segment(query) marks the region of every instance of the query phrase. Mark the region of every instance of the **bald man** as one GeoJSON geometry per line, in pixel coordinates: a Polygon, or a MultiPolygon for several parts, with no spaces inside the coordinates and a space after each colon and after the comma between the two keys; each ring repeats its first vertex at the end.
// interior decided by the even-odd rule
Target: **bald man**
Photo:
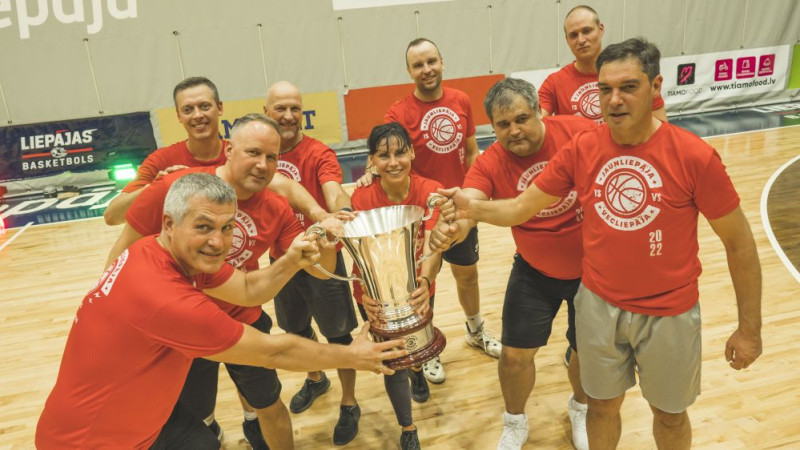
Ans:
{"type": "MultiPolygon", "coordinates": [[[[352,213],[350,198],[341,187],[342,172],[334,151],[320,141],[304,134],[302,130],[303,105],[301,91],[290,82],[280,81],[269,87],[264,111],[266,115],[278,122],[281,134],[281,145],[278,172],[302,185],[322,207],[346,220],[352,213]]],[[[329,343],[349,344],[352,340],[351,332],[357,325],[349,283],[332,279],[325,280],[299,275],[292,278],[274,299],[278,325],[287,332],[317,340],[316,334],[311,326],[312,317],[329,343]]],[[[339,418],[333,433],[333,440],[336,445],[344,445],[354,439],[358,432],[358,423],[361,412],[355,397],[355,384],[356,374],[354,370],[345,369],[337,371],[342,388],[339,418]]],[[[294,413],[300,413],[309,408],[317,397],[329,389],[331,383],[323,371],[309,372],[301,390],[290,401],[290,410],[294,413]]],[[[335,273],[344,276],[348,274],[340,251],[337,256],[335,273]]],[[[313,223],[296,210],[298,218],[306,229],[313,223]]]]}
{"type": "MultiPolygon", "coordinates": [[[[539,91],[539,100],[543,117],[554,115],[578,115],[602,124],[603,118],[599,107],[598,80],[597,59],[603,48],[602,44],[605,28],[594,8],[584,5],[579,5],[569,11],[564,21],[564,31],[568,46],[575,57],[574,61],[546,78],[539,91]]],[[[662,121],[668,121],[663,99],[660,94],[653,99],[653,116],[662,121]]]]}

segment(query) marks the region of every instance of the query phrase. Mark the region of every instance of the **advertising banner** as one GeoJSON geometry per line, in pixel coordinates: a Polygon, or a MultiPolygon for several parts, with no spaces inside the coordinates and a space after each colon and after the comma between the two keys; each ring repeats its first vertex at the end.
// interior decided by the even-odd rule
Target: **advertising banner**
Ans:
{"type": "MultiPolygon", "coordinates": [[[[342,142],[342,138],[338,94],[334,91],[307,93],[302,95],[304,109],[302,119],[304,133],[327,144],[342,142]]],[[[237,118],[250,113],[262,113],[265,102],[264,98],[230,101],[223,101],[223,114],[221,118],[220,133],[222,137],[226,139],[230,137],[230,130],[237,118]]],[[[169,145],[186,139],[187,135],[182,125],[178,120],[175,107],[156,109],[156,114],[159,126],[162,145],[169,145]]]]}
{"type": "Polygon", "coordinates": [[[156,148],[150,117],[147,111],[129,114],[4,127],[0,128],[0,180],[4,181],[49,175],[68,171],[77,172],[105,169],[119,161],[140,161],[156,148]]]}
{"type": "Polygon", "coordinates": [[[750,95],[785,90],[791,51],[789,44],[781,46],[684,56],[661,58],[661,71],[663,78],[662,95],[667,105],[709,99],[750,95]]]}

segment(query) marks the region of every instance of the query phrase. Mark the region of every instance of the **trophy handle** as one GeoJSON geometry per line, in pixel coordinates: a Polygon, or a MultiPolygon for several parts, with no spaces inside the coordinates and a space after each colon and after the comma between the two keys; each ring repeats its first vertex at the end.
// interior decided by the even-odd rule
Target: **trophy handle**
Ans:
{"type": "MultiPolygon", "coordinates": [[[[428,197],[426,204],[428,209],[422,219],[423,221],[431,218],[433,214],[433,211],[436,206],[436,202],[442,199],[447,199],[446,197],[440,194],[436,193],[431,193],[428,197]]],[[[436,252],[432,252],[427,254],[423,254],[420,259],[417,263],[417,268],[424,261],[436,254],[436,252]]]]}
{"type": "MultiPolygon", "coordinates": [[[[359,281],[364,282],[358,277],[353,275],[345,277],[331,272],[326,269],[318,262],[313,265],[318,271],[331,278],[342,281],[359,281]]],[[[327,233],[323,227],[318,224],[314,224],[307,229],[305,235],[316,234],[320,238],[326,238],[327,233]]],[[[335,236],[335,240],[331,243],[335,245],[339,243],[340,239],[338,236],[335,236]]]]}

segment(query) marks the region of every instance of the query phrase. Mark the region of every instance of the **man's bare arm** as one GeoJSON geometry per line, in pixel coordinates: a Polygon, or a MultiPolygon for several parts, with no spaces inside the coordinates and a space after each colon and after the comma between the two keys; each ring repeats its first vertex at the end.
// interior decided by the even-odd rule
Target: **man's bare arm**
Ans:
{"type": "Polygon", "coordinates": [[[121,192],[109,202],[103,215],[105,221],[107,225],[117,225],[125,223],[125,214],[138,195],[142,192],[144,188],[130,193],[121,192]]]}
{"type": "Polygon", "coordinates": [[[290,205],[295,210],[312,219],[312,221],[321,221],[330,216],[326,210],[320,206],[307,190],[299,183],[280,174],[276,173],[270,183],[267,187],[274,192],[287,198],[290,205]]]}
{"type": "Polygon", "coordinates": [[[113,245],[109,253],[105,266],[107,268],[118,258],[121,253],[131,245],[143,237],[142,235],[138,233],[135,229],[126,223],[120,235],[117,240],[113,245]]]}
{"type": "Polygon", "coordinates": [[[442,214],[446,220],[454,220],[469,219],[479,222],[483,222],[506,227],[518,225],[525,222],[540,211],[555,202],[559,197],[548,194],[538,188],[534,182],[525,191],[513,199],[493,200],[487,200],[481,201],[469,198],[459,187],[440,191],[439,192],[452,200],[442,206],[442,214]]]}

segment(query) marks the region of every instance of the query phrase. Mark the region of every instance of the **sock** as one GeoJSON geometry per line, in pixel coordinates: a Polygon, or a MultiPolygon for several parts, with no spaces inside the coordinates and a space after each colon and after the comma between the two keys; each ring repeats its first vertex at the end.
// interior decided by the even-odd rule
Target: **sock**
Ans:
{"type": "Polygon", "coordinates": [[[578,402],[578,401],[573,398],[575,397],[571,397],[570,400],[570,408],[574,410],[587,410],[588,408],[587,404],[578,402]]]}
{"type": "Polygon", "coordinates": [[[210,426],[211,424],[215,419],[215,417],[213,413],[212,414],[205,418],[203,421],[204,422],[206,426],[210,426]]]}
{"type": "Polygon", "coordinates": [[[245,420],[251,421],[253,420],[257,420],[258,417],[256,412],[252,411],[243,410],[243,415],[245,420]]]}
{"type": "Polygon", "coordinates": [[[466,316],[466,321],[468,329],[471,333],[477,332],[481,327],[483,323],[483,320],[479,312],[478,314],[471,316],[466,316]]]}

